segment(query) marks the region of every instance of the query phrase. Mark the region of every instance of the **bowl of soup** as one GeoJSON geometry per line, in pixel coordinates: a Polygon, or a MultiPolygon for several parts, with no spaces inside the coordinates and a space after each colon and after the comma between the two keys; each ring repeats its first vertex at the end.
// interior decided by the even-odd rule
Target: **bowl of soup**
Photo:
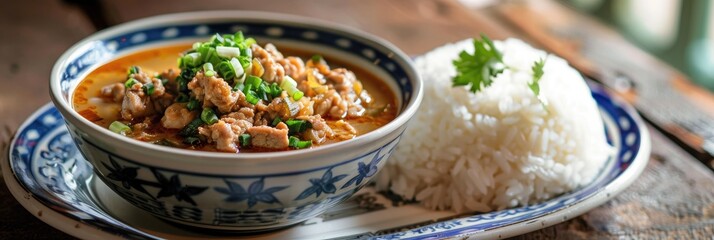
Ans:
{"type": "Polygon", "coordinates": [[[363,32],[308,18],[259,12],[231,11],[211,11],[158,16],[122,24],[89,36],[66,51],[55,64],[50,81],[52,101],[62,114],[72,137],[84,157],[91,163],[98,178],[129,203],[162,219],[195,227],[220,230],[261,231],[292,225],[315,216],[349,197],[368,183],[384,164],[398,143],[407,124],[421,101],[422,85],[408,57],[392,44],[363,32]]]}

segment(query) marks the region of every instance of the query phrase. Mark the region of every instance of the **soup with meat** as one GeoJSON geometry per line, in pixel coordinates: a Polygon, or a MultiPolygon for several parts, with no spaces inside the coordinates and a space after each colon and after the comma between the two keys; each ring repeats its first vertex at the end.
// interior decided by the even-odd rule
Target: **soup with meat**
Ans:
{"type": "Polygon", "coordinates": [[[252,38],[244,38],[241,32],[233,35],[215,35],[209,41],[196,43],[191,46],[171,46],[144,51],[115,60],[91,72],[76,88],[72,100],[74,109],[85,118],[101,126],[128,137],[157,144],[188,149],[228,152],[260,152],[308,148],[350,139],[378,128],[393,120],[397,113],[395,98],[388,86],[369,73],[346,63],[330,59],[330,65],[323,57],[294,50],[280,52],[274,44],[259,45],[252,38]]]}

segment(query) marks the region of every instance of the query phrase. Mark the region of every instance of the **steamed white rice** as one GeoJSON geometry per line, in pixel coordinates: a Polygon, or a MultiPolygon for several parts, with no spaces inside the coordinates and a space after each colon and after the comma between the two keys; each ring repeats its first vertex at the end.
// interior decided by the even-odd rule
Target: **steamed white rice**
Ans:
{"type": "Polygon", "coordinates": [[[466,87],[452,88],[451,79],[456,73],[451,63],[461,50],[474,51],[471,39],[437,48],[414,61],[425,83],[424,100],[396,150],[379,176],[377,183],[379,188],[388,189],[407,199],[415,199],[431,209],[450,209],[457,212],[477,211],[484,212],[540,202],[591,182],[612,152],[612,147],[607,144],[600,113],[583,78],[562,59],[533,48],[520,40],[512,39],[494,42],[502,52],[505,65],[509,67],[493,81],[492,85],[473,95],[466,87]],[[526,84],[532,79],[532,66],[535,60],[548,56],[540,83],[541,95],[547,105],[547,111],[526,84]]]}

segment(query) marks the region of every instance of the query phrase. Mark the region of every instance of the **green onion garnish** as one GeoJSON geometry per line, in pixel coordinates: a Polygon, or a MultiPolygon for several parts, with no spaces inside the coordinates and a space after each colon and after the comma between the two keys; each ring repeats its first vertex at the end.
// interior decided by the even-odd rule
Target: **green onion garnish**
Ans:
{"type": "Polygon", "coordinates": [[[177,76],[176,78],[177,86],[177,91],[179,92],[183,92],[188,91],[187,84],[188,84],[188,80],[187,80],[181,76],[177,76]]]}
{"type": "Polygon", "coordinates": [[[213,36],[212,37],[210,41],[217,45],[220,44],[222,44],[224,42],[224,38],[219,34],[217,33],[213,36]]]}
{"type": "Polygon", "coordinates": [[[198,135],[198,127],[205,123],[203,121],[201,118],[196,118],[182,129],[178,134],[181,136],[185,137],[194,136],[198,135]]]}
{"type": "Polygon", "coordinates": [[[218,118],[215,113],[211,108],[204,108],[202,112],[200,117],[203,122],[210,125],[216,123],[218,120],[218,118]]]}
{"type": "Polygon", "coordinates": [[[179,93],[178,96],[177,96],[175,101],[181,103],[187,102],[191,99],[190,98],[186,93],[179,93]]]}
{"type": "Polygon", "coordinates": [[[311,58],[312,62],[316,64],[320,62],[323,58],[321,55],[313,55],[311,58]]]}
{"type": "Polygon", "coordinates": [[[309,148],[312,144],[312,141],[305,140],[307,141],[300,141],[298,142],[296,147],[299,149],[309,148]]]}
{"type": "Polygon", "coordinates": [[[239,143],[241,147],[248,147],[250,145],[251,141],[251,136],[248,134],[241,134],[239,137],[239,143]]]}
{"type": "Polygon", "coordinates": [[[250,47],[252,45],[257,43],[257,41],[255,39],[251,38],[247,38],[244,43],[245,43],[246,46],[250,47]]]}
{"type": "Polygon", "coordinates": [[[187,54],[180,58],[180,62],[179,67],[183,68],[190,67],[194,67],[199,66],[202,60],[201,58],[201,54],[197,52],[195,52],[187,54]]]}
{"type": "Polygon", "coordinates": [[[292,136],[289,139],[289,146],[295,148],[300,149],[307,148],[311,146],[312,142],[308,140],[306,141],[301,141],[299,138],[292,136]]]}
{"type": "Polygon", "coordinates": [[[270,101],[273,98],[271,90],[269,86],[266,82],[264,82],[258,87],[257,91],[258,95],[264,100],[266,101],[270,101]]]}
{"type": "Polygon", "coordinates": [[[232,64],[227,59],[216,66],[219,75],[220,74],[224,79],[224,80],[230,84],[232,81],[236,76],[236,72],[232,64]]]}
{"type": "Polygon", "coordinates": [[[239,48],[235,47],[231,47],[217,46],[216,48],[216,52],[218,56],[228,59],[239,57],[241,55],[241,51],[239,48]]]}
{"type": "Polygon", "coordinates": [[[235,72],[235,77],[237,78],[241,78],[245,72],[240,61],[238,59],[234,58],[233,57],[230,61],[230,63],[233,68],[235,72]]]}
{"type": "Polygon", "coordinates": [[[293,119],[285,121],[285,122],[289,129],[289,134],[292,135],[304,132],[305,131],[309,128],[313,128],[312,127],[311,123],[305,120],[304,120],[293,119]]]}
{"type": "Polygon", "coordinates": [[[289,95],[296,101],[301,99],[304,94],[298,89],[297,88],[297,82],[290,77],[289,76],[285,76],[280,84],[280,86],[283,90],[287,91],[288,95],[289,95]]]}
{"type": "Polygon", "coordinates": [[[150,96],[153,95],[153,94],[155,90],[155,85],[154,87],[153,83],[148,83],[144,85],[143,84],[142,88],[145,93],[150,96]]]}
{"type": "Polygon", "coordinates": [[[279,117],[277,117],[271,122],[271,126],[275,127],[276,126],[283,120],[279,117]]]}
{"type": "Polygon", "coordinates": [[[254,91],[248,90],[248,93],[245,94],[246,98],[246,101],[253,105],[257,104],[260,99],[256,96],[254,91]]]}
{"type": "Polygon", "coordinates": [[[270,86],[270,94],[272,98],[275,98],[280,96],[282,92],[282,90],[276,83],[272,83],[270,86]]]}
{"type": "Polygon", "coordinates": [[[131,131],[131,128],[127,125],[123,123],[118,121],[115,121],[110,124],[109,129],[110,130],[113,132],[124,135],[127,133],[125,132],[131,131]]]}
{"type": "Polygon", "coordinates": [[[251,86],[251,90],[257,90],[257,89],[262,82],[262,79],[258,77],[254,76],[250,75],[252,76],[248,76],[246,80],[246,85],[250,85],[251,86]]]}
{"type": "Polygon", "coordinates": [[[243,91],[245,87],[246,86],[242,83],[236,83],[232,90],[235,91],[243,91]]]}
{"type": "Polygon", "coordinates": [[[290,137],[289,138],[289,146],[292,147],[296,147],[297,143],[298,142],[300,141],[299,138],[292,136],[290,137]]]}
{"type": "Polygon", "coordinates": [[[198,108],[200,103],[197,99],[193,98],[191,98],[187,104],[186,106],[189,111],[192,111],[198,108]]]}
{"type": "Polygon", "coordinates": [[[242,31],[239,31],[235,33],[233,37],[236,42],[243,42],[245,39],[243,34],[242,31]]]}
{"type": "Polygon", "coordinates": [[[304,93],[300,91],[298,91],[294,93],[293,96],[292,96],[295,101],[297,101],[301,99],[304,95],[304,93]]]}
{"type": "Polygon", "coordinates": [[[136,66],[131,66],[128,71],[128,75],[140,73],[141,71],[140,67],[136,66]]]}
{"type": "Polygon", "coordinates": [[[213,64],[209,62],[208,62],[203,65],[204,75],[208,77],[211,77],[215,75],[217,73],[214,71],[213,64]]]}
{"type": "Polygon", "coordinates": [[[133,78],[129,78],[125,83],[125,87],[128,88],[130,88],[135,84],[139,82],[137,80],[133,78]]]}

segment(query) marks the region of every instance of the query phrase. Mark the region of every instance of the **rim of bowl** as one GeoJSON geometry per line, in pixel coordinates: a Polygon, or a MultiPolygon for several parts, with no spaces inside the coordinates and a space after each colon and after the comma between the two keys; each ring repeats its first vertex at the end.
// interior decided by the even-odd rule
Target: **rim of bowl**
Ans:
{"type": "MultiPolygon", "coordinates": [[[[401,126],[407,124],[418,108],[423,97],[423,89],[421,77],[416,71],[410,58],[393,44],[381,38],[354,28],[317,19],[287,14],[256,11],[230,10],[220,10],[218,11],[202,11],[166,14],[126,22],[97,32],[83,39],[64,52],[56,62],[53,67],[50,78],[50,94],[55,106],[63,112],[70,113],[67,117],[74,118],[74,122],[82,125],[121,144],[138,147],[157,153],[163,154],[173,161],[192,162],[197,157],[213,160],[201,163],[222,163],[237,164],[236,159],[248,164],[269,162],[271,163],[318,154],[342,153],[348,149],[374,142],[395,131],[401,126]],[[99,126],[80,116],[62,96],[60,81],[63,70],[67,66],[69,58],[78,51],[92,42],[137,29],[169,24],[192,23],[205,23],[222,22],[228,20],[255,20],[326,29],[362,41],[375,48],[394,52],[394,60],[403,67],[406,74],[412,84],[412,97],[395,119],[383,126],[370,132],[352,139],[313,148],[287,151],[256,153],[227,153],[190,150],[157,145],[121,136],[99,126]],[[172,159],[171,156],[180,156],[172,159]]],[[[136,159],[144,162],[148,159],[136,159]]]]}

